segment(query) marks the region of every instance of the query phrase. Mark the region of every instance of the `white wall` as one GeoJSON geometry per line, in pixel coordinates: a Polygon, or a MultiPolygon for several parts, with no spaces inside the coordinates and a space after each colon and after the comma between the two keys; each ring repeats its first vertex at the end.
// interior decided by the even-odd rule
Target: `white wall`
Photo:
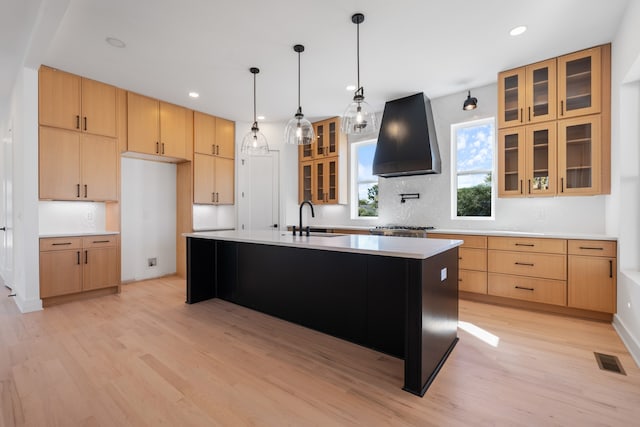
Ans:
{"type": "Polygon", "coordinates": [[[617,313],[614,317],[614,325],[638,364],[640,365],[640,224],[640,153],[640,126],[638,118],[640,114],[640,28],[637,24],[640,20],[640,2],[631,1],[628,6],[612,46],[612,194],[606,200],[607,224],[607,232],[619,236],[618,246],[619,258],[617,313]]]}
{"type": "Polygon", "coordinates": [[[66,201],[40,201],[38,205],[39,215],[39,231],[40,235],[67,233],[102,232],[106,230],[106,212],[105,203],[66,201]]]}
{"type": "Polygon", "coordinates": [[[174,273],[176,272],[176,165],[128,158],[122,158],[121,163],[121,245],[122,281],[142,280],[174,273]],[[157,257],[157,267],[148,267],[147,258],[157,257]]]}

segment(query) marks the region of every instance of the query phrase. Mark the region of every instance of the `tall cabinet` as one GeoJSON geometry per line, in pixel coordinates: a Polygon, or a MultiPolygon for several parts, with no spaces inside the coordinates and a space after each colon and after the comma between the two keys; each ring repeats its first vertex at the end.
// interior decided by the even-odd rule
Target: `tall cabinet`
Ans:
{"type": "Polygon", "coordinates": [[[558,195],[581,195],[608,194],[610,190],[610,93],[611,45],[607,44],[551,59],[516,69],[502,72],[498,76],[498,142],[499,154],[498,185],[500,197],[512,197],[558,195]]]}

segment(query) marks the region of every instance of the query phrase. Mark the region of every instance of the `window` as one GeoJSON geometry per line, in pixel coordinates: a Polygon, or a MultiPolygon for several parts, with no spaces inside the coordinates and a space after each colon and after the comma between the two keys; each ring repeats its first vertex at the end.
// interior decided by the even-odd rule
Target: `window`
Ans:
{"type": "Polygon", "coordinates": [[[495,168],[494,155],[495,149],[494,118],[478,120],[456,124],[451,126],[452,154],[452,219],[469,218],[475,218],[494,219],[494,184],[492,180],[495,168]]]}
{"type": "Polygon", "coordinates": [[[373,175],[372,170],[373,159],[375,152],[377,140],[370,140],[351,144],[351,214],[351,219],[364,218],[376,218],[378,215],[378,177],[373,175]]]}

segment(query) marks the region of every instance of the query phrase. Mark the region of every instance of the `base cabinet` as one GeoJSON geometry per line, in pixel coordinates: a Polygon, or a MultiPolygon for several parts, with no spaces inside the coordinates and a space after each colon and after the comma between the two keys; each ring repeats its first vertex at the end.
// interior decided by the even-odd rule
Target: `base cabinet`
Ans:
{"type": "Polygon", "coordinates": [[[568,307],[611,313],[616,313],[616,301],[617,297],[616,286],[617,259],[616,254],[616,242],[610,242],[579,240],[569,240],[568,275],[568,307]]]}
{"type": "Polygon", "coordinates": [[[118,235],[100,235],[96,236],[52,238],[40,238],[40,297],[44,300],[50,298],[119,286],[118,235]]]}

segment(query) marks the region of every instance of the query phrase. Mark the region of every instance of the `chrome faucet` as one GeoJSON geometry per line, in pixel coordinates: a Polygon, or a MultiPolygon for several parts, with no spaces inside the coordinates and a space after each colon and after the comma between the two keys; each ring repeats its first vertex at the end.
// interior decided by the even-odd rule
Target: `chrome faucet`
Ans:
{"type": "MultiPolygon", "coordinates": [[[[302,213],[303,207],[306,203],[310,206],[311,212],[312,217],[315,217],[313,205],[309,200],[304,200],[306,201],[301,202],[299,210],[299,235],[302,236],[303,227],[302,224],[302,213]]],[[[310,232],[310,228],[311,227],[307,226],[305,232],[306,230],[306,235],[309,236],[310,232]]],[[[296,233],[296,228],[297,227],[293,226],[293,234],[295,237],[296,233]]]]}

